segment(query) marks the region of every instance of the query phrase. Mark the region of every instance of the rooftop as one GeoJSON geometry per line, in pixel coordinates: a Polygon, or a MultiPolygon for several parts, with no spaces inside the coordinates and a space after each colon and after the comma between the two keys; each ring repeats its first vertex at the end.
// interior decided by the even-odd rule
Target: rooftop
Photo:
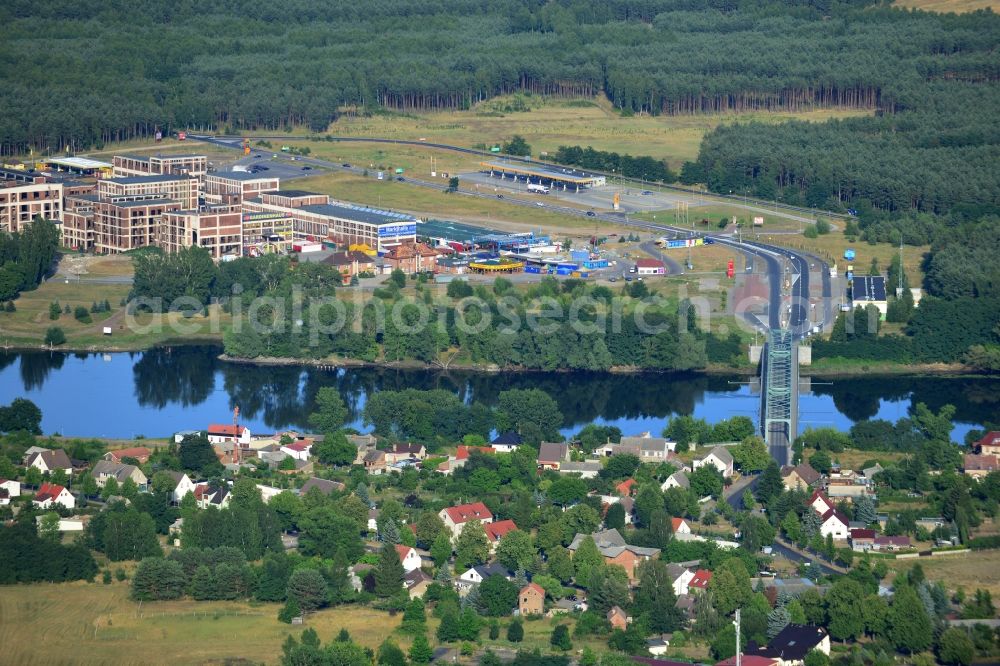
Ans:
{"type": "Polygon", "coordinates": [[[108,182],[125,185],[177,181],[185,181],[194,180],[191,176],[185,175],[176,175],[169,174],[165,175],[155,175],[143,176],[123,177],[107,179],[102,182],[108,182]]]}
{"type": "Polygon", "coordinates": [[[207,178],[213,177],[231,180],[248,181],[278,180],[277,176],[262,175],[245,171],[227,171],[225,172],[215,172],[207,174],[207,178]]]}
{"type": "Polygon", "coordinates": [[[105,162],[82,157],[66,157],[60,158],[47,159],[46,162],[54,165],[82,169],[109,169],[114,168],[112,164],[105,162]]]}
{"type": "Polygon", "coordinates": [[[398,213],[390,211],[346,204],[303,205],[302,210],[316,214],[335,218],[377,225],[390,224],[405,222],[417,222],[417,218],[405,213],[398,213]]]}
{"type": "Polygon", "coordinates": [[[886,301],[886,284],[884,276],[854,276],[852,284],[852,300],[856,302],[859,301],[886,301]]]}

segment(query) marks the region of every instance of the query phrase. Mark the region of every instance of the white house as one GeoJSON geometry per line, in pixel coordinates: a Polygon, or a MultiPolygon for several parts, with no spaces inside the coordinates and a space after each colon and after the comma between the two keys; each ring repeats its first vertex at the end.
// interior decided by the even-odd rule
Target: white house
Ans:
{"type": "Polygon", "coordinates": [[[460,505],[443,509],[439,512],[439,516],[442,520],[447,528],[451,531],[453,539],[457,539],[462,529],[467,522],[476,521],[485,524],[493,521],[493,516],[489,509],[481,502],[460,505]]]}
{"type": "Polygon", "coordinates": [[[99,487],[104,488],[109,478],[114,478],[118,484],[124,483],[127,479],[131,479],[140,490],[145,490],[148,483],[148,479],[141,469],[133,465],[105,460],[100,460],[92,467],[92,475],[99,487]]]}
{"type": "Polygon", "coordinates": [[[309,459],[311,454],[312,441],[308,440],[301,440],[280,447],[280,451],[297,460],[305,461],[309,459]]]}
{"type": "Polygon", "coordinates": [[[207,437],[210,444],[219,444],[227,442],[237,442],[243,445],[249,445],[251,441],[251,434],[248,428],[244,426],[220,424],[209,424],[207,431],[207,437]]]}
{"type": "Polygon", "coordinates": [[[59,504],[68,509],[75,509],[75,498],[65,487],[55,484],[44,482],[40,487],[33,500],[33,504],[40,509],[46,509],[51,508],[54,504],[59,504]]]}
{"type": "Polygon", "coordinates": [[[20,482],[16,480],[12,480],[0,479],[0,506],[9,504],[11,498],[20,496],[21,486],[20,482]]]}
{"type": "Polygon", "coordinates": [[[672,524],[672,531],[675,535],[680,534],[692,534],[692,529],[685,519],[677,517],[671,518],[672,524]]]}
{"type": "Polygon", "coordinates": [[[836,508],[833,502],[832,502],[826,497],[822,491],[816,490],[809,499],[809,505],[814,511],[822,516],[831,510],[836,508]]]}
{"type": "Polygon", "coordinates": [[[260,484],[256,484],[257,489],[260,490],[262,501],[266,504],[274,497],[284,491],[285,489],[268,486],[260,484]]]}
{"type": "Polygon", "coordinates": [[[695,459],[692,463],[692,470],[695,470],[705,465],[712,465],[726,478],[732,477],[734,470],[734,459],[728,450],[724,447],[720,446],[715,446],[707,455],[700,459],[695,459]]]}
{"type": "Polygon", "coordinates": [[[509,580],[511,577],[511,572],[502,565],[496,562],[486,565],[480,565],[470,568],[459,576],[454,583],[460,592],[467,591],[473,587],[483,582],[487,578],[493,575],[499,575],[503,576],[509,580]]]}
{"type": "Polygon", "coordinates": [[[690,483],[686,473],[682,469],[670,475],[661,485],[661,491],[665,491],[674,488],[690,489],[690,483]]]}
{"type": "Polygon", "coordinates": [[[408,573],[421,567],[422,562],[420,556],[413,547],[397,544],[395,547],[399,556],[400,561],[403,567],[404,571],[408,573]]]}
{"type": "Polygon", "coordinates": [[[175,487],[171,493],[171,498],[173,502],[178,503],[183,499],[186,494],[195,490],[195,485],[187,475],[183,473],[174,471],[168,471],[167,474],[171,476],[175,483],[175,487]]]}
{"type": "Polygon", "coordinates": [[[63,470],[69,476],[72,472],[72,464],[66,452],[62,449],[45,450],[37,451],[27,456],[26,463],[27,467],[34,467],[44,474],[53,472],[59,469],[63,470]]]}
{"type": "Polygon", "coordinates": [[[694,579],[694,572],[687,568],[672,563],[667,565],[667,571],[672,583],[675,595],[679,596],[688,594],[691,581],[694,579]]]}
{"type": "Polygon", "coordinates": [[[825,538],[830,534],[834,540],[846,540],[850,532],[849,521],[841,512],[836,509],[831,509],[821,516],[820,534],[825,538]]]}
{"type": "Polygon", "coordinates": [[[514,432],[507,432],[499,435],[490,443],[491,446],[496,453],[511,453],[517,450],[522,443],[520,435],[514,432]]]}

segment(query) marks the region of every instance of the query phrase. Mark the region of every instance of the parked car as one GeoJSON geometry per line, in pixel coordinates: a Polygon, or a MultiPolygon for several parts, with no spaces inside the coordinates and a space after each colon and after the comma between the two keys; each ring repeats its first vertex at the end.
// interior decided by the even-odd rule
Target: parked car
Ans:
{"type": "Polygon", "coordinates": [[[594,211],[587,211],[586,214],[588,216],[593,217],[596,215],[594,211]]]}
{"type": "Polygon", "coordinates": [[[401,176],[399,177],[398,177],[395,179],[399,182],[405,182],[405,178],[401,176]]]}
{"type": "Polygon", "coordinates": [[[652,195],[653,193],[654,192],[647,190],[645,190],[640,193],[643,195],[652,195]]]}
{"type": "Polygon", "coordinates": [[[344,168],[351,168],[351,164],[349,163],[343,163],[341,166],[344,168]]]}
{"type": "Polygon", "coordinates": [[[300,169],[304,171],[312,170],[312,167],[308,166],[304,166],[300,169]]]}

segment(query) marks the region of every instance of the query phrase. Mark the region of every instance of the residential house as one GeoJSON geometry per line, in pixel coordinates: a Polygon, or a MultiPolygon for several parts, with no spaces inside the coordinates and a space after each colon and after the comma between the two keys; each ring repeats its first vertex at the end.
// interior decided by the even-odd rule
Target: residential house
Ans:
{"type": "Polygon", "coordinates": [[[221,424],[209,424],[207,431],[207,437],[210,444],[219,444],[225,442],[237,442],[242,445],[249,446],[251,439],[251,434],[248,428],[244,426],[221,424]]]}
{"type": "Polygon", "coordinates": [[[817,484],[823,476],[805,461],[796,466],[786,466],[781,469],[781,474],[784,486],[786,490],[807,490],[817,484]]]}
{"type": "Polygon", "coordinates": [[[385,472],[387,466],[386,461],[386,455],[385,451],[375,449],[366,453],[363,462],[366,471],[370,474],[379,475],[385,472]]]}
{"type": "Polygon", "coordinates": [[[699,590],[702,591],[707,590],[708,585],[713,575],[711,571],[703,569],[697,569],[689,583],[689,591],[699,590]]]}
{"type": "Polygon", "coordinates": [[[634,478],[630,478],[619,483],[615,487],[617,494],[623,497],[631,496],[636,487],[637,483],[634,478]]]}
{"type": "Polygon", "coordinates": [[[498,453],[511,453],[516,450],[522,443],[522,439],[520,435],[515,432],[506,432],[497,436],[491,443],[491,447],[498,453]]]}
{"type": "Polygon", "coordinates": [[[664,491],[674,488],[690,489],[690,483],[686,473],[683,469],[670,475],[661,485],[661,490],[664,491]]]}
{"type": "Polygon", "coordinates": [[[874,539],[872,549],[878,551],[893,551],[912,548],[909,536],[879,536],[874,539]]]}
{"type": "Polygon", "coordinates": [[[369,452],[376,449],[377,445],[377,438],[371,434],[349,434],[345,436],[357,449],[357,453],[353,464],[358,465],[363,465],[365,456],[369,452]]]}
{"type": "Polygon", "coordinates": [[[548,469],[559,470],[562,465],[570,461],[570,453],[568,444],[564,442],[559,443],[549,442],[541,442],[537,462],[539,469],[548,469]]]}
{"type": "Polygon", "coordinates": [[[745,651],[747,655],[764,657],[777,660],[777,666],[803,666],[806,655],[813,650],[818,650],[824,654],[829,655],[830,651],[830,639],[826,629],[817,626],[789,624],[773,638],[769,642],[767,646],[759,646],[752,642],[748,643],[745,651]]]}
{"type": "Polygon", "coordinates": [[[695,459],[692,463],[692,471],[706,465],[712,465],[726,478],[732,477],[734,470],[734,460],[730,452],[725,447],[717,446],[701,459],[695,459]]]}
{"type": "Polygon", "coordinates": [[[654,656],[660,656],[666,653],[667,649],[669,646],[669,641],[662,635],[657,637],[652,637],[646,640],[646,648],[649,653],[654,656]]]}
{"type": "Polygon", "coordinates": [[[60,485],[43,482],[39,488],[33,499],[33,504],[40,509],[46,509],[50,508],[54,505],[59,504],[68,509],[75,509],[75,497],[64,487],[60,485]]]}
{"type": "Polygon", "coordinates": [[[986,476],[990,473],[998,469],[998,457],[994,455],[988,455],[966,454],[963,458],[963,470],[964,474],[978,480],[986,476]]]}
{"type": "Polygon", "coordinates": [[[685,519],[677,517],[671,518],[672,524],[672,530],[673,534],[692,534],[693,531],[685,519]]]}
{"type": "Polygon", "coordinates": [[[130,478],[136,485],[140,491],[144,491],[148,484],[148,479],[141,469],[133,465],[105,460],[100,460],[92,467],[92,476],[99,487],[103,488],[111,477],[120,485],[130,478]]]}
{"type": "Polygon", "coordinates": [[[815,490],[807,502],[810,507],[817,513],[821,515],[825,514],[832,509],[836,508],[834,503],[828,499],[824,493],[819,490],[815,490]]]}
{"type": "Polygon", "coordinates": [[[296,460],[301,461],[306,461],[310,459],[311,455],[311,449],[313,445],[313,440],[306,439],[279,446],[279,450],[296,460]]]}
{"type": "Polygon", "coordinates": [[[420,556],[414,547],[396,544],[395,547],[402,565],[405,572],[410,572],[421,567],[422,561],[420,556]]]}
{"type": "Polygon", "coordinates": [[[826,493],[827,497],[833,502],[843,501],[851,503],[857,498],[863,496],[874,496],[875,492],[875,486],[866,482],[863,477],[855,477],[851,479],[832,480],[827,484],[826,493]]]}
{"type": "Polygon", "coordinates": [[[165,472],[172,478],[175,483],[175,487],[171,492],[171,498],[174,503],[179,503],[189,491],[193,493],[196,486],[187,475],[181,472],[171,471],[165,472]]]}
{"type": "Polygon", "coordinates": [[[821,521],[820,530],[821,537],[825,538],[830,534],[834,540],[846,540],[849,535],[849,520],[838,509],[831,509],[820,516],[821,521]]]}
{"type": "Polygon", "coordinates": [[[300,496],[305,496],[311,490],[315,488],[323,494],[328,496],[335,492],[341,492],[345,490],[345,485],[340,482],[314,477],[312,477],[303,484],[299,491],[300,496]]]}
{"type": "Polygon", "coordinates": [[[397,443],[386,454],[386,460],[387,464],[394,464],[404,460],[423,460],[426,456],[426,448],[421,444],[412,444],[414,443],[401,444],[397,443]]]}
{"type": "Polygon", "coordinates": [[[202,431],[192,430],[183,430],[175,433],[173,438],[175,444],[181,444],[186,437],[199,437],[202,435],[202,431]]]}
{"type": "Polygon", "coordinates": [[[544,607],[545,591],[541,586],[535,583],[528,583],[525,587],[520,590],[518,597],[518,608],[519,614],[523,616],[530,615],[541,615],[544,611],[544,607]]]}
{"type": "Polygon", "coordinates": [[[25,465],[28,467],[34,467],[44,474],[53,472],[57,470],[62,470],[68,475],[72,474],[73,469],[72,462],[64,449],[44,449],[43,450],[34,452],[27,456],[25,465]]]}
{"type": "Polygon", "coordinates": [[[493,522],[493,516],[489,509],[481,501],[442,509],[438,515],[452,534],[453,539],[457,539],[466,522],[475,521],[485,524],[493,522]]]}
{"type": "Polygon", "coordinates": [[[133,458],[140,464],[144,464],[148,462],[152,452],[149,448],[143,447],[134,447],[130,448],[120,449],[109,451],[103,456],[104,460],[118,463],[122,462],[124,458],[133,458]]]}
{"type": "MultiPolygon", "coordinates": [[[[658,557],[660,549],[628,545],[617,529],[607,529],[590,535],[604,558],[606,564],[612,564],[620,566],[624,569],[630,580],[635,580],[637,567],[641,562],[658,557]]],[[[567,549],[574,554],[587,535],[577,533],[567,549]]]]}
{"type": "Polygon", "coordinates": [[[399,245],[389,248],[384,257],[385,264],[391,270],[399,269],[408,274],[436,271],[437,265],[437,259],[439,252],[424,243],[418,242],[405,242],[399,245]]]}
{"type": "Polygon", "coordinates": [[[857,528],[850,530],[850,541],[852,549],[857,552],[865,552],[873,548],[877,532],[872,529],[857,528]]]}
{"type": "Polygon", "coordinates": [[[606,616],[608,621],[613,629],[626,630],[629,619],[625,611],[615,604],[608,612],[606,616]]]}
{"type": "Polygon", "coordinates": [[[0,506],[8,505],[12,497],[19,497],[21,493],[21,485],[19,481],[15,480],[0,479],[0,506]]]}
{"type": "Polygon", "coordinates": [[[982,455],[987,455],[1000,456],[1000,431],[989,431],[982,438],[975,443],[975,450],[982,455]]]}
{"type": "Polygon", "coordinates": [[[497,562],[484,565],[478,565],[471,568],[460,575],[455,581],[455,585],[461,594],[467,593],[471,588],[480,584],[487,578],[493,575],[499,575],[509,580],[513,578],[513,574],[505,567],[497,562]]]}
{"type": "Polygon", "coordinates": [[[345,279],[345,283],[349,281],[351,277],[356,276],[362,273],[366,272],[374,274],[376,271],[376,262],[374,258],[364,252],[357,250],[351,250],[332,253],[321,261],[323,263],[330,265],[337,269],[345,279]]]}
{"type": "Polygon", "coordinates": [[[491,553],[495,551],[501,540],[505,536],[510,532],[518,529],[513,520],[507,519],[499,521],[484,523],[484,528],[487,538],[490,543],[491,553]]]}
{"type": "Polygon", "coordinates": [[[610,448],[611,455],[631,454],[638,456],[643,463],[656,464],[667,461],[676,448],[676,443],[660,437],[653,437],[647,432],[637,436],[623,436],[617,444],[612,444],[610,448]]]}
{"type": "Polygon", "coordinates": [[[667,572],[672,584],[675,595],[679,596],[688,594],[690,582],[694,577],[694,572],[687,568],[673,563],[667,564],[667,572]]]}
{"type": "Polygon", "coordinates": [[[429,585],[433,582],[433,578],[419,567],[406,573],[403,580],[403,585],[408,594],[410,599],[419,598],[423,597],[429,585]]]}
{"type": "Polygon", "coordinates": [[[599,461],[592,460],[577,462],[572,461],[561,463],[557,470],[561,474],[577,474],[583,479],[592,479],[597,477],[603,466],[599,461]]]}

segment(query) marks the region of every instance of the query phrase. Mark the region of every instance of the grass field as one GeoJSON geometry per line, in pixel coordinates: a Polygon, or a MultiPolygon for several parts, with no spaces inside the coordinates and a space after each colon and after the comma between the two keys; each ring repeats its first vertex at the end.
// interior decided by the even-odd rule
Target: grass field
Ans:
{"type": "MultiPolygon", "coordinates": [[[[0,643],[4,650],[3,662],[21,666],[77,664],[95,665],[168,664],[221,664],[244,660],[249,663],[277,663],[285,636],[301,634],[301,629],[277,622],[278,604],[179,601],[136,604],[128,598],[128,582],[108,585],[80,583],[0,587],[0,643]]],[[[356,643],[373,649],[394,632],[402,618],[357,605],[323,610],[309,616],[305,625],[316,630],[322,641],[328,642],[343,628],[347,629],[356,643]]],[[[574,619],[538,619],[524,623],[525,637],[520,646],[502,640],[487,641],[485,629],[481,635],[486,646],[513,649],[519,647],[549,651],[548,640],[556,623],[574,624],[574,619]]],[[[606,650],[606,645],[594,637],[584,641],[574,640],[575,650],[588,646],[596,650],[606,650]]],[[[704,658],[707,653],[704,647],[685,648],[687,656],[704,658]]],[[[404,649],[408,649],[410,638],[396,633],[395,638],[404,649]]],[[[431,640],[438,621],[428,614],[429,636],[431,640]]],[[[501,619],[501,637],[505,636],[509,618],[501,619]]]]}
{"type": "Polygon", "coordinates": [[[896,0],[893,5],[907,8],[944,13],[952,12],[957,13],[965,13],[989,8],[995,13],[1000,11],[1000,3],[996,0],[896,0]]]}
{"type": "Polygon", "coordinates": [[[466,111],[439,112],[417,115],[388,114],[370,117],[342,117],[328,129],[334,136],[381,137],[446,143],[465,146],[496,145],[516,134],[523,136],[532,147],[534,156],[541,157],[556,150],[561,145],[580,145],[635,155],[649,155],[666,160],[675,168],[696,156],[703,134],[720,124],[741,121],[780,122],[792,118],[818,121],[864,114],[864,112],[825,109],[800,113],[763,113],[684,116],[647,116],[621,117],[603,96],[584,100],[555,100],[529,95],[495,98],[466,111]],[[510,112],[511,108],[527,109],[510,112]]]}
{"type": "Polygon", "coordinates": [[[960,554],[936,557],[904,560],[895,560],[890,562],[890,569],[899,573],[907,572],[919,561],[928,579],[942,581],[948,590],[953,591],[962,586],[968,593],[978,588],[989,590],[995,598],[1000,592],[1000,550],[984,550],[966,554],[960,554]]]}
{"type": "MultiPolygon", "coordinates": [[[[13,313],[0,312],[0,343],[41,347],[47,329],[51,326],[61,327],[67,338],[65,347],[75,349],[99,349],[108,351],[145,348],[180,337],[204,339],[221,339],[221,332],[229,319],[218,307],[213,306],[209,316],[195,316],[185,320],[178,312],[163,315],[158,326],[155,315],[140,315],[131,320],[138,326],[132,327],[121,303],[132,287],[127,284],[103,284],[78,281],[60,276],[40,285],[36,290],[22,293],[15,303],[17,311],[13,313]],[[63,314],[55,321],[49,319],[49,306],[55,300],[62,306],[84,306],[89,310],[93,303],[108,300],[112,313],[92,313],[92,323],[81,323],[71,314],[63,314]],[[106,325],[114,329],[111,336],[104,336],[102,330],[106,325]]],[[[103,259],[88,262],[87,276],[128,274],[121,271],[129,270],[120,260],[103,259]]]]}

